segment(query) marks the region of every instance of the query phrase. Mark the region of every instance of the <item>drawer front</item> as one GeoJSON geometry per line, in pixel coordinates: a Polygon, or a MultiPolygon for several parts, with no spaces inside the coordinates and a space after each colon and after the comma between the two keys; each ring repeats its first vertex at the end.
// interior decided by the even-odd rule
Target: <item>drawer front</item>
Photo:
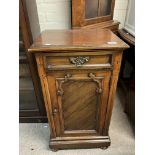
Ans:
{"type": "Polygon", "coordinates": [[[57,55],[58,56],[48,55],[44,56],[44,65],[46,69],[46,71],[62,70],[67,69],[101,69],[105,68],[110,69],[112,68],[112,54],[100,55],[93,55],[89,54],[85,55],[75,55],[71,54],[68,56],[69,55],[65,56],[57,55]]]}

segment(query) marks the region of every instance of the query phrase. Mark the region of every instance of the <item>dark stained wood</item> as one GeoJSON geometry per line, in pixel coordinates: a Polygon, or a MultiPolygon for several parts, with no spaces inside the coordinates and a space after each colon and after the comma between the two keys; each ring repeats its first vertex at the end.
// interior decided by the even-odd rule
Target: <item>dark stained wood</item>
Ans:
{"type": "Polygon", "coordinates": [[[120,29],[118,32],[119,34],[124,40],[133,45],[135,45],[135,37],[130,34],[130,33],[123,29],[120,29]]]}
{"type": "MultiPolygon", "coordinates": [[[[120,29],[119,32],[120,38],[121,38],[130,45],[130,48],[126,50],[124,54],[123,55],[121,69],[119,79],[119,87],[120,85],[119,92],[121,99],[122,97],[123,102],[122,102],[124,107],[124,111],[128,116],[130,120],[133,127],[133,129],[135,129],[135,37],[133,36],[125,30],[124,29],[120,29]],[[129,73],[128,66],[130,66],[130,71],[129,73]],[[128,75],[127,77],[125,73],[128,73],[128,75]],[[122,91],[122,96],[121,94],[122,91]]],[[[136,131],[132,131],[134,132],[136,131]]]]}
{"type": "Polygon", "coordinates": [[[20,117],[25,117],[25,118],[29,116],[31,116],[29,118],[35,117],[39,116],[39,110],[38,109],[34,109],[30,110],[32,109],[25,110],[27,109],[22,110],[22,108],[19,113],[20,115],[20,117]]]}
{"type": "Polygon", "coordinates": [[[21,123],[26,123],[24,122],[29,123],[47,123],[48,121],[46,116],[38,116],[26,117],[28,116],[24,117],[21,116],[19,119],[20,124],[21,123]]]}
{"type": "Polygon", "coordinates": [[[19,55],[19,63],[22,64],[27,64],[28,62],[26,54],[23,52],[22,51],[19,55]]]}
{"type": "Polygon", "coordinates": [[[43,32],[33,45],[29,48],[29,52],[35,54],[39,74],[41,81],[42,89],[47,113],[50,129],[51,130],[50,147],[54,152],[60,149],[87,148],[100,148],[105,149],[111,144],[108,131],[113,107],[113,102],[117,84],[123,50],[130,47],[112,33],[110,30],[95,29],[93,30],[62,30],[60,31],[56,30],[43,32]],[[107,44],[107,42],[117,42],[117,44],[107,44]],[[105,65],[103,68],[95,68],[101,65],[105,65]],[[89,69],[86,65],[92,65],[89,69]],[[108,67],[104,64],[109,64],[110,67],[108,67]],[[53,69],[53,65],[58,67],[53,69]],[[61,66],[63,69],[59,70],[61,66]],[[72,66],[72,68],[68,67],[72,66]]]}
{"type": "MultiPolygon", "coordinates": [[[[23,39],[21,40],[20,41],[20,46],[19,61],[20,65],[27,64],[27,70],[31,70],[30,71],[29,75],[32,79],[34,90],[35,100],[34,100],[31,102],[32,106],[30,109],[27,109],[27,105],[24,110],[24,106],[22,104],[22,109],[20,109],[20,113],[19,116],[22,117],[23,115],[29,117],[29,118],[34,116],[33,113],[29,113],[29,110],[30,110],[34,109],[34,114],[35,112],[36,116],[46,116],[45,108],[43,103],[43,99],[41,89],[40,80],[38,76],[35,59],[33,55],[33,54],[27,52],[28,47],[29,48],[33,41],[28,18],[27,11],[26,7],[25,0],[20,0],[19,3],[19,19],[20,37],[23,39]],[[36,114],[36,109],[33,108],[34,104],[37,106],[37,109],[38,113],[36,114]],[[27,116],[26,114],[27,112],[27,116]]],[[[27,77],[27,75],[24,75],[23,77],[24,69],[23,67],[20,67],[20,78],[24,78],[24,76],[27,77]]],[[[22,91],[21,102],[23,101],[22,98],[27,98],[28,91],[27,93],[27,90],[25,96],[24,93],[21,89],[18,91],[22,91]]],[[[27,119],[22,119],[25,120],[29,120],[27,119]]]]}
{"type": "Polygon", "coordinates": [[[26,7],[25,0],[19,0],[19,16],[20,26],[23,38],[24,47],[27,49],[29,48],[33,41],[32,38],[32,36],[29,23],[27,12],[26,7]]]}
{"type": "MultiPolygon", "coordinates": [[[[21,63],[20,61],[19,70],[19,77],[30,77],[30,73],[27,62],[26,62],[21,63]]],[[[26,60],[27,60],[27,59],[26,58],[26,60]]]]}

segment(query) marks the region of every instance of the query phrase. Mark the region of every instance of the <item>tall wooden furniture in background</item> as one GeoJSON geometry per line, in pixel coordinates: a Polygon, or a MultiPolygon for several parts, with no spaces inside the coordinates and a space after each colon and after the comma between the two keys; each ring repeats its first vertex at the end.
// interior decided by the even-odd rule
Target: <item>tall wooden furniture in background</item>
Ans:
{"type": "Polygon", "coordinates": [[[20,14],[20,18],[19,35],[20,33],[19,40],[19,89],[19,110],[20,122],[47,122],[46,114],[45,109],[43,102],[42,93],[41,89],[40,82],[37,71],[35,60],[31,53],[28,53],[27,50],[30,46],[32,43],[32,38],[28,20],[25,4],[23,0],[20,0],[19,3],[20,7],[20,11],[19,16],[20,14]]]}
{"type": "Polygon", "coordinates": [[[121,38],[130,45],[130,48],[128,49],[124,52],[121,70],[120,79],[119,78],[121,89],[122,87],[123,96],[125,97],[124,106],[124,110],[127,114],[134,128],[135,126],[135,0],[129,0],[128,4],[128,8],[127,10],[125,23],[123,28],[118,31],[119,37],[121,38]]]}
{"type": "Polygon", "coordinates": [[[110,144],[110,140],[108,131],[111,117],[116,86],[121,63],[122,53],[124,49],[128,48],[128,45],[121,40],[109,30],[97,29],[93,29],[89,30],[55,30],[44,31],[41,35],[30,48],[28,52],[34,54],[37,62],[38,70],[41,82],[47,114],[51,133],[50,147],[55,151],[58,149],[81,148],[107,148],[110,144]]]}
{"type": "Polygon", "coordinates": [[[119,22],[113,20],[113,16],[115,0],[72,0],[72,28],[83,28],[81,29],[90,28],[107,28],[113,31],[113,32],[117,32],[119,26],[119,22]]]}
{"type": "Polygon", "coordinates": [[[120,29],[119,32],[119,37],[123,40],[130,45],[130,48],[125,51],[123,55],[121,70],[119,80],[121,90],[120,91],[122,92],[124,99],[124,110],[127,114],[133,126],[134,129],[135,125],[135,37],[133,36],[127,31],[123,29],[120,29]]]}

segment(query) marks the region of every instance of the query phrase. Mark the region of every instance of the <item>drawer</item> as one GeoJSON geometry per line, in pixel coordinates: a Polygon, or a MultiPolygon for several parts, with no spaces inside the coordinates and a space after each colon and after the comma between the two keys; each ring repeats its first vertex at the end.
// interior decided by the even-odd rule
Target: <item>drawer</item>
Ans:
{"type": "Polygon", "coordinates": [[[68,56],[55,55],[57,56],[52,55],[48,55],[44,56],[44,65],[46,69],[46,71],[70,69],[106,69],[111,69],[112,67],[112,54],[100,55],[89,55],[91,54],[85,55],[74,55],[70,54],[69,56],[67,55],[68,56]]]}

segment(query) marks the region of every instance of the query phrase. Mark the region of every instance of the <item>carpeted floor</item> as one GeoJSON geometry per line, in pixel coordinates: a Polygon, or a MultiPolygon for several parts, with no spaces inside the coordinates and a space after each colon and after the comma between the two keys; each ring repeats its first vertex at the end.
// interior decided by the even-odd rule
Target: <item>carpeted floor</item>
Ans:
{"type": "Polygon", "coordinates": [[[32,123],[34,124],[28,123],[20,123],[19,128],[20,126],[20,130],[19,137],[20,135],[19,142],[19,151],[20,155],[72,155],[134,155],[134,150],[135,146],[133,130],[126,115],[123,111],[122,104],[121,106],[120,101],[118,95],[116,95],[112,118],[110,128],[111,145],[107,150],[95,149],[87,149],[67,150],[60,150],[57,152],[51,152],[48,146],[49,138],[49,131],[48,124],[38,123],[32,123]]]}

